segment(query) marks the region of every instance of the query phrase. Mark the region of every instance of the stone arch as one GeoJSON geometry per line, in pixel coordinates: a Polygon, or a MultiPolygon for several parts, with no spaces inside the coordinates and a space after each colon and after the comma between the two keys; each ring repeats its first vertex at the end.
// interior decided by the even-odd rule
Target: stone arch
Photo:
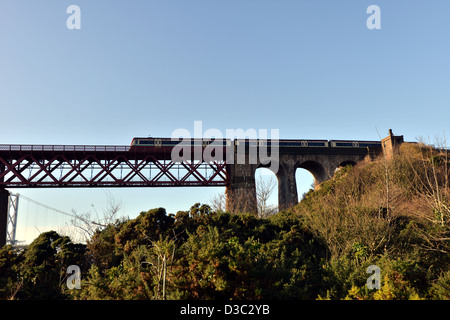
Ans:
{"type": "Polygon", "coordinates": [[[355,166],[356,164],[356,162],[352,160],[346,160],[348,161],[344,161],[340,163],[338,167],[344,167],[348,165],[355,166]]]}
{"type": "Polygon", "coordinates": [[[296,166],[296,169],[299,168],[305,169],[311,173],[313,175],[314,179],[315,185],[317,185],[323,182],[328,179],[329,179],[329,174],[321,163],[315,161],[309,160],[301,163],[296,166]]]}
{"type": "Polygon", "coordinates": [[[297,195],[300,202],[303,198],[304,194],[308,192],[311,188],[314,189],[315,187],[315,181],[314,177],[311,172],[303,168],[298,167],[295,171],[295,178],[297,189],[297,195]]]}
{"type": "Polygon", "coordinates": [[[274,171],[274,167],[273,169],[271,165],[270,167],[270,164],[263,164],[259,162],[255,167],[254,170],[253,174],[255,174],[256,170],[263,168],[268,170],[272,172],[275,175],[277,175],[279,169],[279,165],[276,167],[277,171],[274,171]]]}

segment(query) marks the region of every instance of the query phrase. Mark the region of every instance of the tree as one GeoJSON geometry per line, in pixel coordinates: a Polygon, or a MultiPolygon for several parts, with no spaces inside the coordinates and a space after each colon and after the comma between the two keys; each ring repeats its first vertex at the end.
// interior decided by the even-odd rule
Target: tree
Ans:
{"type": "MultiPolygon", "coordinates": [[[[438,143],[438,147],[421,143],[417,145],[409,146],[409,155],[406,159],[409,163],[412,179],[407,187],[415,193],[418,199],[418,203],[414,208],[413,213],[420,219],[424,221],[429,225],[429,229],[419,231],[426,242],[424,249],[450,254],[450,175],[449,171],[450,163],[445,142],[438,143]]],[[[402,146],[404,151],[407,146],[402,146]]]]}
{"type": "Polygon", "coordinates": [[[167,236],[173,236],[173,225],[175,221],[174,217],[167,215],[165,208],[156,208],[145,212],[141,212],[137,218],[126,222],[121,225],[115,236],[115,244],[117,250],[122,250],[126,253],[130,252],[140,245],[148,245],[153,241],[158,241],[162,235],[163,239],[167,236]]]}
{"type": "Polygon", "coordinates": [[[23,261],[20,267],[20,276],[23,280],[23,287],[18,291],[16,295],[18,299],[62,299],[66,298],[65,291],[65,282],[67,275],[66,270],[69,265],[78,265],[82,270],[86,267],[85,258],[85,245],[72,243],[69,237],[65,236],[63,237],[54,231],[50,231],[41,234],[26,248],[22,255],[23,261]]]}
{"type": "Polygon", "coordinates": [[[160,239],[159,241],[152,241],[152,245],[149,251],[152,254],[149,254],[146,263],[150,264],[153,270],[154,274],[153,278],[156,280],[156,285],[154,286],[155,294],[155,299],[159,299],[166,300],[166,283],[168,272],[168,265],[173,264],[175,252],[175,240],[164,240],[160,239]]]}
{"type": "Polygon", "coordinates": [[[226,210],[226,194],[222,192],[220,192],[213,195],[210,200],[210,205],[213,211],[218,212],[225,212],[226,210]]]}
{"type": "MultiPolygon", "coordinates": [[[[91,212],[87,212],[83,214],[78,214],[75,210],[71,210],[74,217],[71,221],[71,223],[75,228],[79,232],[77,232],[81,237],[80,241],[87,241],[92,238],[97,230],[101,230],[105,228],[110,225],[116,224],[119,220],[118,215],[122,207],[122,203],[115,200],[113,196],[109,193],[106,194],[107,202],[107,206],[103,211],[103,215],[104,216],[100,217],[97,212],[93,204],[92,206],[94,210],[96,218],[91,218],[91,212]]],[[[76,237],[74,233],[71,237],[76,237]]]]}
{"type": "Polygon", "coordinates": [[[19,269],[19,264],[20,260],[16,252],[11,245],[7,245],[0,248],[0,299],[14,299],[15,295],[20,289],[23,285],[23,281],[20,279],[18,279],[19,269]]]}
{"type": "Polygon", "coordinates": [[[268,201],[276,185],[274,178],[272,176],[268,179],[264,179],[260,174],[258,179],[256,182],[256,191],[257,201],[258,217],[265,218],[277,212],[277,208],[274,206],[269,204],[268,201]]]}

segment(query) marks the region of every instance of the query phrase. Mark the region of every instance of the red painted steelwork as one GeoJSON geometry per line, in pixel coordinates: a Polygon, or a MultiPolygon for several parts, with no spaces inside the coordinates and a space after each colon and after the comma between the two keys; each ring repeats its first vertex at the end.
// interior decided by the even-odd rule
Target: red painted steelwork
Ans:
{"type": "Polygon", "coordinates": [[[0,145],[0,188],[61,187],[126,187],[197,186],[224,186],[228,184],[229,177],[226,171],[225,160],[206,162],[202,159],[194,159],[184,162],[171,162],[171,148],[165,147],[97,146],[17,145],[0,145]]]}

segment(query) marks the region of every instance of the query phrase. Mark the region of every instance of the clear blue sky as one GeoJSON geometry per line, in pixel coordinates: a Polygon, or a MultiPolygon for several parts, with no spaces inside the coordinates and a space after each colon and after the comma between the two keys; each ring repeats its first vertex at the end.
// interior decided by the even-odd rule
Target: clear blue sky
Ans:
{"type": "MultiPolygon", "coordinates": [[[[136,136],[170,136],[173,130],[180,128],[193,130],[193,121],[202,120],[204,128],[231,129],[279,129],[281,138],[348,139],[373,140],[386,136],[389,128],[411,142],[420,136],[432,138],[447,129],[450,116],[450,1],[421,1],[345,0],[340,1],[260,0],[157,0],[113,1],[53,0],[31,1],[1,0],[0,5],[0,144],[96,144],[127,145],[136,136]],[[373,3],[381,7],[381,30],[368,30],[366,8],[373,3]],[[81,8],[81,30],[68,30],[66,8],[73,3],[81,8]]],[[[196,201],[208,202],[211,194],[224,190],[218,189],[110,189],[113,196],[124,203],[124,214],[132,217],[142,210],[163,205],[170,212],[187,209],[196,201]]],[[[29,197],[66,211],[87,211],[93,204],[101,210],[105,198],[103,190],[25,190],[18,190],[29,197]]],[[[306,177],[299,188],[308,189],[312,177],[306,177]]]]}

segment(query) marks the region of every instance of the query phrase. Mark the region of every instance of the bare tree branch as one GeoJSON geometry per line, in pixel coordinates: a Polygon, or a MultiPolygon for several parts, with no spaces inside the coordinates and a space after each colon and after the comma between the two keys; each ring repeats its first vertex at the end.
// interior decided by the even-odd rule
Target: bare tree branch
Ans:
{"type": "Polygon", "coordinates": [[[257,202],[258,216],[261,218],[265,218],[277,212],[277,208],[274,206],[269,204],[268,201],[276,185],[275,179],[271,175],[270,179],[263,179],[261,174],[256,182],[256,190],[257,202]]]}

